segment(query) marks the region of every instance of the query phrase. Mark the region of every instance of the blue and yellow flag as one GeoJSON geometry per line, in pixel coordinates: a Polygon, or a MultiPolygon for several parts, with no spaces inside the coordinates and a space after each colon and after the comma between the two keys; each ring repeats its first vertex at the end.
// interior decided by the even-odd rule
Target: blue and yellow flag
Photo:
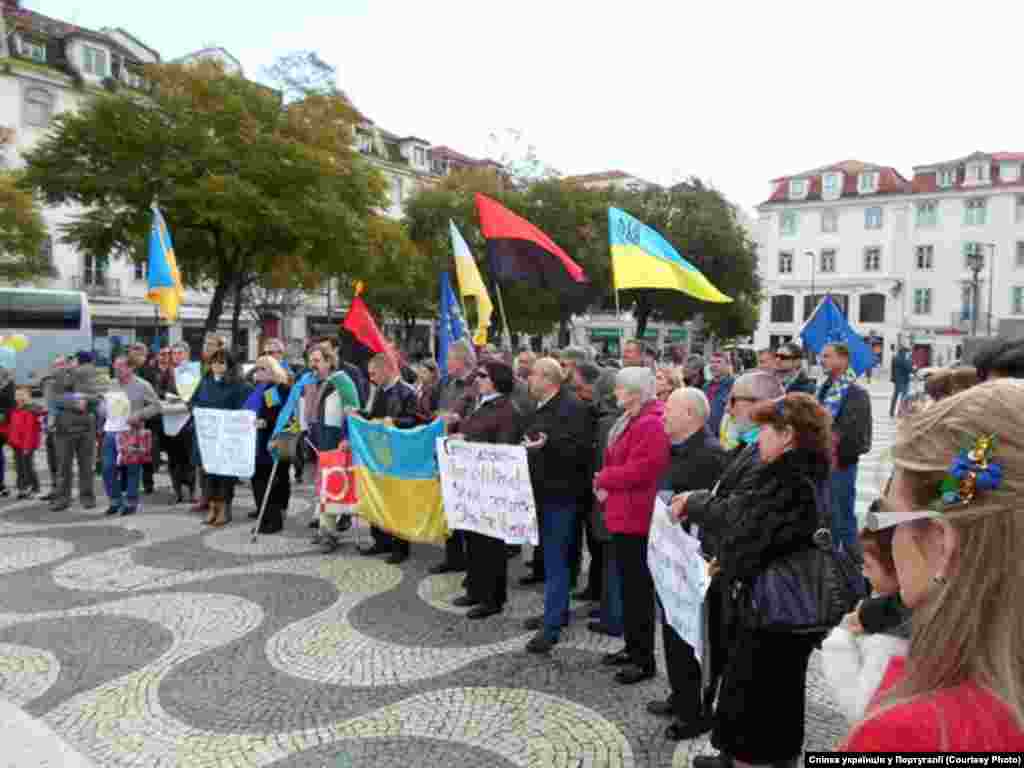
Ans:
{"type": "Polygon", "coordinates": [[[152,209],[152,224],[149,237],[148,250],[148,285],[147,300],[159,305],[161,317],[173,322],[177,320],[179,306],[184,299],[184,290],[176,261],[171,237],[161,213],[155,204],[152,209]]]}
{"type": "Polygon", "coordinates": [[[669,242],[656,231],[620,209],[609,207],[609,235],[612,258],[613,282],[615,290],[646,288],[657,288],[681,291],[703,301],[718,303],[729,303],[733,299],[724,295],[697,269],[682,257],[669,242]]]}
{"type": "Polygon", "coordinates": [[[350,415],[347,420],[349,439],[353,455],[354,473],[357,479],[359,504],[358,514],[369,522],[402,538],[418,542],[441,543],[448,537],[447,521],[443,509],[439,469],[436,457],[436,439],[444,436],[445,424],[440,418],[428,425],[412,429],[400,429],[350,415]]]}

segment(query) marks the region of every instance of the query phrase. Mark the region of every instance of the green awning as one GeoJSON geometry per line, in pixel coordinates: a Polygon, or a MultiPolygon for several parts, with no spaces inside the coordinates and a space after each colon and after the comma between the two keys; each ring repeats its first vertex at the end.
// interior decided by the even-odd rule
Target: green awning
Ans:
{"type": "Polygon", "coordinates": [[[642,338],[645,340],[657,340],[658,336],[658,329],[646,329],[644,334],[642,338]]]}
{"type": "Polygon", "coordinates": [[[612,328],[591,328],[589,331],[589,335],[591,339],[618,339],[622,336],[622,332],[620,329],[612,328]]]}
{"type": "Polygon", "coordinates": [[[668,331],[668,340],[676,342],[688,340],[688,329],[684,328],[675,328],[668,331]]]}

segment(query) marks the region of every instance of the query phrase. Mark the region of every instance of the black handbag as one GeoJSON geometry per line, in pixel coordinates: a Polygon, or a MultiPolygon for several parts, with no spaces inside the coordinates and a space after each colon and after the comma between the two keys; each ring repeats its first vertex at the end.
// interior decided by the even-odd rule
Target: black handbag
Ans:
{"type": "Polygon", "coordinates": [[[818,518],[818,527],[809,545],[773,561],[748,585],[741,587],[738,596],[742,604],[741,614],[748,628],[760,631],[807,634],[829,632],[866,596],[867,586],[857,562],[842,546],[833,542],[830,527],[829,494],[822,492],[811,480],[806,480],[813,490],[818,518]]]}

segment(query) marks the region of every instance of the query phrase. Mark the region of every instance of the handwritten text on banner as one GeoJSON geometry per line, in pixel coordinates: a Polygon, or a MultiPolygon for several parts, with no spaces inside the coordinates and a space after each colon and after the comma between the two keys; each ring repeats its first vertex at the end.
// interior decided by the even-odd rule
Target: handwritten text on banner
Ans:
{"type": "Polygon", "coordinates": [[[510,544],[528,543],[538,545],[537,519],[525,449],[521,446],[478,443],[442,438],[437,440],[437,452],[445,511],[450,529],[469,530],[501,539],[510,544]]]}
{"type": "Polygon", "coordinates": [[[249,410],[231,410],[195,408],[193,412],[196,433],[204,470],[210,474],[235,477],[250,478],[255,472],[256,414],[249,410]]]}

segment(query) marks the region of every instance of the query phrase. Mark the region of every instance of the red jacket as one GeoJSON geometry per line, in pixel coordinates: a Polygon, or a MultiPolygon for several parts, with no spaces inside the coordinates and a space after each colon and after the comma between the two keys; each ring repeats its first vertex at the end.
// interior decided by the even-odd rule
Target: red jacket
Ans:
{"type": "Polygon", "coordinates": [[[34,410],[15,407],[8,414],[7,441],[13,449],[23,452],[34,450],[40,448],[41,438],[41,430],[39,416],[34,410]]]}
{"type": "Polygon", "coordinates": [[[670,463],[670,442],[665,430],[663,404],[655,399],[644,406],[638,415],[630,421],[623,433],[606,448],[604,466],[596,478],[597,487],[606,490],[609,495],[604,504],[605,524],[610,533],[646,535],[649,530],[659,480],[670,463]]]}
{"type": "MultiPolygon", "coordinates": [[[[840,749],[852,752],[961,752],[1024,751],[1024,730],[1015,721],[1010,709],[990,692],[971,680],[955,686],[888,709],[873,717],[870,708],[866,719],[854,729],[840,749]]],[[[885,676],[875,696],[874,705],[879,701],[880,694],[893,686],[904,674],[906,658],[897,656],[891,660],[885,676]]]]}

